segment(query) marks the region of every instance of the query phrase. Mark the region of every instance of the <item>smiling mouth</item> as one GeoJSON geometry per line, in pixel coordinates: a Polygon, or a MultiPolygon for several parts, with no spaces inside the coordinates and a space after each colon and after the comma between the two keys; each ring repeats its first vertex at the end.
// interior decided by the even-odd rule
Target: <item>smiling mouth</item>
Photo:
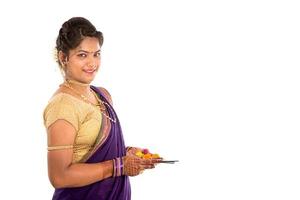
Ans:
{"type": "Polygon", "coordinates": [[[97,70],[96,69],[92,69],[90,70],[83,70],[84,72],[89,73],[93,73],[97,70]]]}

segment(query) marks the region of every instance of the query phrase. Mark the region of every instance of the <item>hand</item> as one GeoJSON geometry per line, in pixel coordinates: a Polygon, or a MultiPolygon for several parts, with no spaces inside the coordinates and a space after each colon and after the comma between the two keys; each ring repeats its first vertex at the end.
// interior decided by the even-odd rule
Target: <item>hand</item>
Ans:
{"type": "Polygon", "coordinates": [[[135,176],[140,174],[144,169],[141,164],[141,159],[139,157],[132,155],[129,155],[122,157],[123,161],[124,168],[123,166],[124,175],[131,176],[135,176]]]}
{"type": "Polygon", "coordinates": [[[126,155],[132,155],[136,156],[136,152],[141,151],[143,151],[143,148],[135,147],[127,147],[126,155]]]}
{"type": "Polygon", "coordinates": [[[159,161],[163,160],[160,158],[152,158],[148,159],[141,159],[141,164],[144,168],[145,169],[151,169],[155,168],[155,167],[159,162],[159,161]]]}
{"type": "Polygon", "coordinates": [[[150,169],[154,168],[159,159],[142,159],[134,155],[128,155],[121,158],[123,159],[124,169],[123,167],[124,173],[124,175],[131,176],[136,176],[140,174],[146,169],[150,169]]]}

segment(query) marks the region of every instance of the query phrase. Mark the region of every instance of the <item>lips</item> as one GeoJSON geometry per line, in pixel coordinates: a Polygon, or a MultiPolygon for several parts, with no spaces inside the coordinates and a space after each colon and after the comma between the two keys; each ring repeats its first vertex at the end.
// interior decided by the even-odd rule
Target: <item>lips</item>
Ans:
{"type": "Polygon", "coordinates": [[[97,70],[95,69],[84,69],[86,70],[82,70],[85,72],[91,74],[95,72],[97,70]]]}

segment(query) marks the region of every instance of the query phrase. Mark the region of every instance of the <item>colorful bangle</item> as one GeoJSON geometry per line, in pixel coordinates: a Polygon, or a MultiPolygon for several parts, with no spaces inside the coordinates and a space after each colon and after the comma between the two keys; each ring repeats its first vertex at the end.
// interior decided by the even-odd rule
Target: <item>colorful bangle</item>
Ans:
{"type": "Polygon", "coordinates": [[[122,157],[118,157],[118,158],[113,159],[113,177],[115,177],[122,176],[124,173],[123,166],[124,168],[122,157]]]}
{"type": "Polygon", "coordinates": [[[124,167],[123,163],[123,159],[121,157],[120,159],[120,171],[121,175],[124,175],[124,171],[123,167],[124,167]]]}

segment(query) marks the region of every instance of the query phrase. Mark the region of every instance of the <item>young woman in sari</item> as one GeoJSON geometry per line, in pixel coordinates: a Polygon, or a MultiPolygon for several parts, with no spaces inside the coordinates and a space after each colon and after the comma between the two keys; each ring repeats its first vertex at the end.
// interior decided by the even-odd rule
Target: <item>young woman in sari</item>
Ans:
{"type": "Polygon", "coordinates": [[[103,41],[102,33],[98,31],[88,20],[80,17],[75,17],[65,22],[60,29],[56,42],[57,60],[65,80],[59,87],[50,100],[44,111],[44,123],[47,130],[48,142],[48,172],[50,181],[55,188],[55,192],[53,196],[53,200],[105,200],[130,200],[130,185],[128,176],[135,176],[140,174],[143,170],[153,168],[160,159],[141,159],[133,154],[139,148],[131,148],[126,151],[121,128],[120,123],[112,105],[112,100],[108,91],[102,87],[95,87],[90,85],[99,69],[101,58],[100,54],[103,41]]]}

